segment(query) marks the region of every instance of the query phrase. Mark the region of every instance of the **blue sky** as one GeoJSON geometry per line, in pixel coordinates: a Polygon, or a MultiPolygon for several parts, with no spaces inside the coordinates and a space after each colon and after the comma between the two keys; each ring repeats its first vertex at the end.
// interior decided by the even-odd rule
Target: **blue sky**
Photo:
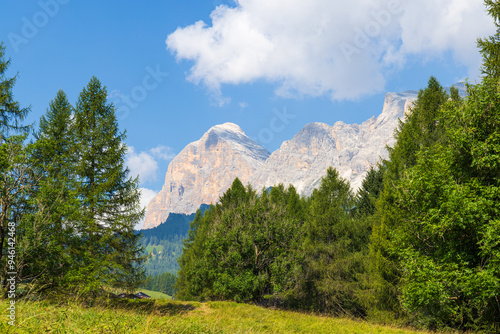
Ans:
{"type": "Polygon", "coordinates": [[[349,123],[360,123],[381,112],[385,92],[422,89],[432,74],[445,86],[467,78],[477,80],[480,59],[474,43],[476,38],[493,34],[494,28],[480,0],[353,0],[347,3],[340,0],[286,0],[195,1],[191,0],[143,1],[48,0],[34,1],[3,0],[0,4],[0,38],[11,61],[10,75],[19,74],[14,91],[16,99],[32,110],[27,122],[37,122],[59,89],[64,89],[73,104],[92,76],[98,77],[108,90],[109,100],[117,105],[120,127],[127,130],[127,144],[131,147],[128,162],[132,171],[141,175],[145,203],[161,188],[168,163],[188,143],[200,138],[212,125],[233,121],[271,152],[310,122],[334,123],[339,120],[349,123]],[[290,115],[284,126],[272,127],[276,113],[290,115]]]}

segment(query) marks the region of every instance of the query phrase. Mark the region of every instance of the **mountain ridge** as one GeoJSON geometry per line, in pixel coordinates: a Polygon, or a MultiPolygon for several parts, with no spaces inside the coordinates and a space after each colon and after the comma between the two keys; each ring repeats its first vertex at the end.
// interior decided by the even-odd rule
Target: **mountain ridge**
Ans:
{"type": "Polygon", "coordinates": [[[386,146],[394,143],[393,132],[418,95],[416,91],[406,91],[401,93],[387,93],[381,113],[360,124],[347,124],[339,120],[332,125],[318,122],[308,123],[289,140],[283,142],[279,149],[271,153],[247,136],[239,126],[229,122],[211,127],[200,139],[187,145],[170,163],[165,178],[165,183],[162,189],[149,204],[143,229],[152,228],[166,221],[170,213],[192,214],[202,204],[216,203],[237,176],[245,184],[249,184],[258,190],[282,183],[286,186],[292,183],[301,195],[310,195],[319,184],[327,168],[331,166],[338,169],[341,176],[350,181],[352,187],[355,191],[360,185],[369,168],[388,155],[386,146]]]}

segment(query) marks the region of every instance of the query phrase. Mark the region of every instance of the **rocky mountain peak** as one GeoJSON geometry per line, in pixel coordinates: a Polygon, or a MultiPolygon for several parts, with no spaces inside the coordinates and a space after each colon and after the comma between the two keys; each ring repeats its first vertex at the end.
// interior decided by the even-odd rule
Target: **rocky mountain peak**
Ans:
{"type": "Polygon", "coordinates": [[[237,176],[245,185],[257,169],[261,168],[270,153],[264,148],[247,136],[236,124],[226,123],[210,128],[199,140],[189,144],[171,161],[167,171],[163,188],[148,205],[146,217],[144,224],[145,229],[157,226],[166,220],[170,213],[192,214],[202,204],[216,203],[225,190],[230,186],[237,176]]]}
{"type": "Polygon", "coordinates": [[[224,142],[236,152],[250,159],[260,161],[265,161],[270,154],[266,149],[248,137],[239,126],[233,123],[228,122],[226,123],[214,126],[205,133],[200,140],[200,142],[204,142],[205,147],[207,150],[218,145],[220,142],[224,142]]]}
{"type": "Polygon", "coordinates": [[[206,133],[215,132],[222,135],[230,133],[238,133],[244,135],[246,134],[243,131],[237,124],[229,122],[224,123],[216,125],[210,128],[206,133]]]}

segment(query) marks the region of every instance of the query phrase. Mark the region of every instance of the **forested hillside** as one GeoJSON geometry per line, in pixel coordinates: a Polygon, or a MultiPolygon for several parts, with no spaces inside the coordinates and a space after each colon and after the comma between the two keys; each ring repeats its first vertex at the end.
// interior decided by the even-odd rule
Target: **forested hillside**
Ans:
{"type": "MultiPolygon", "coordinates": [[[[154,228],[141,230],[142,236],[140,240],[144,253],[147,257],[144,263],[144,267],[147,275],[153,277],[167,272],[176,275],[179,269],[178,260],[182,252],[182,242],[187,237],[190,223],[194,218],[195,214],[190,215],[180,214],[170,214],[165,222],[154,228]]],[[[208,205],[203,205],[199,208],[203,213],[208,207],[208,205]]]]}

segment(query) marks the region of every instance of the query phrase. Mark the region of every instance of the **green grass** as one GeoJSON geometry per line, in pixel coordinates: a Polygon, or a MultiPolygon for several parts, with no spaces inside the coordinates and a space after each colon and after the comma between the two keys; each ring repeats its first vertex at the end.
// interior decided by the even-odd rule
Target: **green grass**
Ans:
{"type": "MultiPolygon", "coordinates": [[[[142,292],[148,295],[153,299],[164,300],[170,300],[173,298],[172,297],[168,295],[161,292],[160,292],[149,290],[142,288],[138,288],[134,293],[142,292]]],[[[113,293],[117,295],[126,291],[122,290],[113,288],[107,288],[106,291],[113,293]]]]}
{"type": "Polygon", "coordinates": [[[0,333],[125,333],[129,334],[158,333],[348,333],[424,333],[407,329],[395,328],[342,318],[334,318],[294,312],[268,309],[250,305],[227,302],[209,302],[205,303],[159,300],[110,300],[107,305],[85,307],[75,302],[56,303],[44,301],[40,302],[17,301],[16,306],[16,327],[9,326],[6,319],[7,301],[1,300],[0,309],[5,315],[0,322],[0,333]]]}
{"type": "Polygon", "coordinates": [[[136,294],[138,292],[142,292],[150,296],[151,298],[156,299],[160,299],[171,300],[172,298],[172,297],[166,294],[160,292],[148,290],[140,288],[141,289],[136,290],[136,294]]]}

